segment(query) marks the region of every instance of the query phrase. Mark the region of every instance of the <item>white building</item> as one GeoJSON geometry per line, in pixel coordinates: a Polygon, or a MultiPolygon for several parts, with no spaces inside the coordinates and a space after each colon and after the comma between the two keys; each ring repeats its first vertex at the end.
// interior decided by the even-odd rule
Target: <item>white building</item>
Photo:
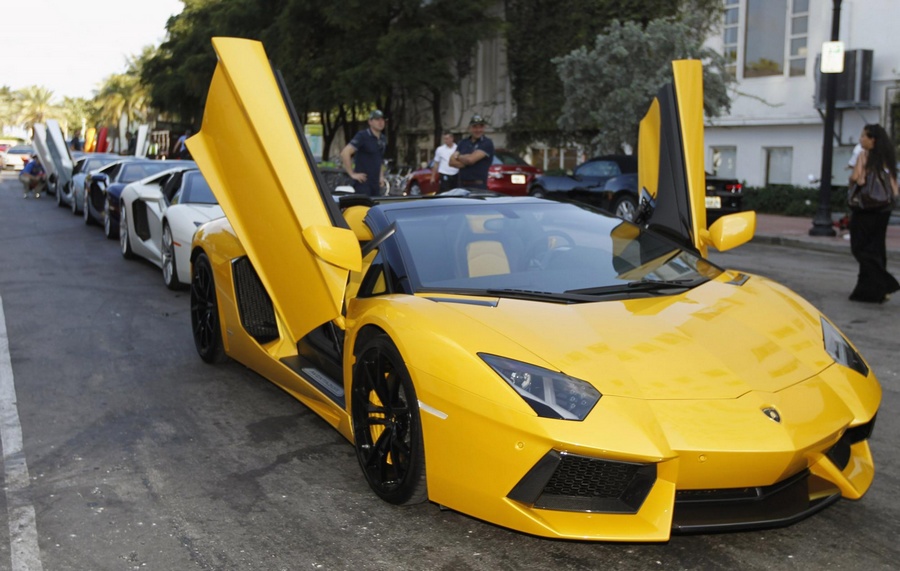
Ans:
{"type": "MultiPolygon", "coordinates": [[[[730,57],[737,82],[732,95],[732,108],[728,115],[708,120],[706,130],[707,170],[724,177],[737,177],[750,186],[773,184],[809,185],[809,174],[817,178],[821,175],[824,132],[824,104],[821,111],[816,108],[817,61],[823,42],[831,40],[833,0],[724,0],[725,12],[721,34],[709,41],[709,45],[730,57]]],[[[900,31],[900,0],[842,0],[840,19],[840,39],[848,50],[872,50],[872,63],[866,99],[864,89],[839,98],[843,108],[836,111],[833,181],[838,184],[845,183],[847,160],[863,126],[868,123],[882,123],[891,133],[891,107],[900,90],[900,44],[896,39],[900,31]]],[[[863,77],[860,85],[865,88],[867,78],[863,77]]]]}

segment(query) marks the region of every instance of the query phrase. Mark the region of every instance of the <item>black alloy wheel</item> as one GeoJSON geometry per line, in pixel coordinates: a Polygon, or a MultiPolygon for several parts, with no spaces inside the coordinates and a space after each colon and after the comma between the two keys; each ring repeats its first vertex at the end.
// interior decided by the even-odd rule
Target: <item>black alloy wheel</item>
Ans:
{"type": "Polygon", "coordinates": [[[539,198],[545,198],[547,192],[540,186],[532,186],[529,192],[530,195],[539,198]]]}
{"type": "Polygon", "coordinates": [[[212,364],[223,362],[226,358],[221,332],[213,272],[208,258],[205,253],[199,254],[192,267],[191,294],[191,316],[193,336],[197,352],[203,361],[212,364]]]}
{"type": "Polygon", "coordinates": [[[109,200],[107,199],[104,203],[104,233],[107,239],[113,239],[117,237],[113,234],[109,200]]]}
{"type": "Polygon", "coordinates": [[[423,438],[416,394],[411,378],[397,349],[386,334],[380,334],[367,342],[359,352],[353,374],[351,402],[354,440],[359,462],[369,485],[377,495],[387,502],[398,505],[421,503],[427,499],[427,492],[423,438]]]}
{"type": "Polygon", "coordinates": [[[84,221],[86,225],[93,225],[93,218],[90,213],[89,198],[89,192],[86,188],[84,192],[83,209],[83,215],[84,221]]]}
{"type": "Polygon", "coordinates": [[[126,209],[123,207],[120,212],[119,233],[120,247],[122,255],[126,259],[134,259],[134,254],[130,242],[126,217],[126,209]]]}
{"type": "Polygon", "coordinates": [[[174,248],[174,242],[171,229],[168,223],[164,221],[161,248],[161,262],[164,281],[168,289],[172,290],[176,290],[180,289],[182,284],[178,279],[174,248]]]}

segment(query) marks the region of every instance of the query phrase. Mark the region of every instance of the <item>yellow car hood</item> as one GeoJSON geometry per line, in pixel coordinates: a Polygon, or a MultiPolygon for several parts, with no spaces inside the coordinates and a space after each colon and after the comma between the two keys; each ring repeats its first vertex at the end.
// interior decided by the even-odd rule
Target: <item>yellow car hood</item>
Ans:
{"type": "Polygon", "coordinates": [[[751,278],[741,286],[726,282],[731,276],[725,275],[681,295],[568,305],[501,298],[495,307],[448,302],[457,310],[511,340],[563,373],[592,383],[603,395],[650,399],[733,399],[752,391],[775,392],[805,380],[834,363],[824,350],[820,314],[793,292],[763,278],[751,278]]]}

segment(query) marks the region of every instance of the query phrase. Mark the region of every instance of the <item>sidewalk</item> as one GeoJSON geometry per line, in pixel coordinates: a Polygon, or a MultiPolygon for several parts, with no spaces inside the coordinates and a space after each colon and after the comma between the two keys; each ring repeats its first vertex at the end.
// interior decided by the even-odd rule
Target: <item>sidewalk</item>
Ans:
{"type": "MultiPolygon", "coordinates": [[[[836,237],[818,236],[810,236],[809,231],[812,226],[812,219],[757,213],[756,233],[752,241],[763,243],[775,244],[811,250],[841,253],[851,256],[850,242],[842,237],[840,232],[835,228],[837,233],[836,237]]],[[[900,264],[900,225],[888,225],[886,242],[888,261],[900,264]]]]}

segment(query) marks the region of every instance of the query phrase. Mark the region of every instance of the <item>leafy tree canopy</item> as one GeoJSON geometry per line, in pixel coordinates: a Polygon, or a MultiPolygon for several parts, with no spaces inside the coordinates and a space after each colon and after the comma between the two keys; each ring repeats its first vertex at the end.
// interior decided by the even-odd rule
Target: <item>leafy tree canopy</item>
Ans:
{"type": "Polygon", "coordinates": [[[508,54],[513,98],[516,105],[516,117],[508,126],[508,144],[516,149],[538,140],[551,144],[561,144],[570,137],[565,133],[559,131],[557,120],[566,97],[553,59],[567,54],[580,47],[594,43],[594,38],[615,21],[633,22],[643,27],[655,19],[667,17],[691,17],[697,28],[696,33],[705,36],[721,15],[721,0],[506,0],[508,54]]]}
{"type": "Polygon", "coordinates": [[[592,145],[600,152],[617,152],[626,144],[636,147],[639,122],[659,88],[673,77],[670,61],[678,59],[698,59],[704,62],[704,110],[708,116],[717,116],[731,108],[727,88],[733,78],[726,72],[724,56],[702,45],[706,35],[702,17],[688,14],[681,17],[670,17],[651,20],[645,27],[636,22],[614,22],[601,34],[596,37],[592,48],[583,47],[553,60],[564,88],[565,100],[557,125],[575,140],[592,145]]]}

